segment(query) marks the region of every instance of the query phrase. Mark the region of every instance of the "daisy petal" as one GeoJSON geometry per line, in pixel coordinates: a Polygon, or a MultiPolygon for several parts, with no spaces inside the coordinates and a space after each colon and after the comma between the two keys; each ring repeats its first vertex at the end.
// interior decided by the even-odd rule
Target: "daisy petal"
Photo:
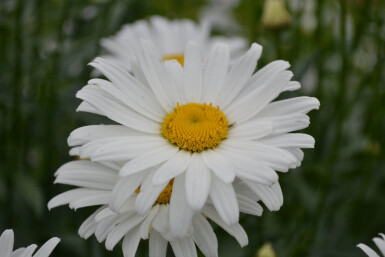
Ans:
{"type": "Polygon", "coordinates": [[[233,138],[252,139],[258,139],[266,136],[272,133],[275,128],[272,122],[260,120],[257,120],[253,121],[247,122],[240,124],[235,124],[229,131],[229,137],[233,138]]]}
{"type": "Polygon", "coordinates": [[[359,247],[362,251],[366,252],[364,253],[370,257],[380,257],[376,252],[364,244],[360,243],[362,244],[358,244],[357,247],[359,247]]]}
{"type": "Polygon", "coordinates": [[[259,142],[264,144],[271,145],[277,147],[284,147],[305,148],[314,148],[315,141],[313,137],[309,135],[300,133],[289,133],[291,134],[286,134],[274,136],[267,138],[260,139],[259,142]]]}
{"type": "Polygon", "coordinates": [[[193,239],[199,248],[205,256],[216,257],[218,256],[218,243],[217,238],[212,227],[206,218],[205,218],[201,215],[197,215],[193,218],[192,222],[194,229],[193,239]]]}
{"type": "Polygon", "coordinates": [[[237,199],[239,206],[240,211],[244,213],[257,216],[261,216],[263,212],[263,209],[261,205],[260,205],[255,201],[245,196],[238,194],[237,195],[237,199]]]}
{"type": "Polygon", "coordinates": [[[88,239],[91,235],[95,233],[96,227],[95,217],[102,211],[106,209],[108,207],[102,206],[97,210],[82,223],[78,231],[79,236],[85,239],[88,239]]]}
{"type": "Polygon", "coordinates": [[[305,114],[314,109],[319,109],[320,103],[317,99],[313,97],[301,96],[302,97],[297,97],[273,102],[269,104],[263,109],[258,113],[256,117],[260,118],[267,117],[278,116],[282,116],[297,113],[305,114]]]}
{"type": "Polygon", "coordinates": [[[185,97],[188,102],[199,102],[201,97],[202,85],[202,72],[201,65],[202,61],[199,50],[198,45],[194,42],[187,42],[185,53],[184,62],[184,81],[185,97]]]}
{"type": "Polygon", "coordinates": [[[239,219],[239,209],[234,190],[232,184],[228,184],[224,183],[215,176],[212,176],[212,180],[210,192],[210,197],[219,215],[227,225],[231,225],[237,223],[239,219]]]}
{"type": "Polygon", "coordinates": [[[189,205],[193,211],[198,211],[202,208],[206,201],[209,193],[211,180],[210,171],[208,167],[204,163],[201,154],[194,154],[191,160],[190,166],[188,168],[186,172],[185,180],[186,194],[187,201],[189,205]]]}
{"type": "Polygon", "coordinates": [[[128,198],[132,195],[143,182],[148,174],[148,172],[142,172],[121,178],[116,184],[113,190],[112,191],[112,196],[109,204],[111,209],[115,211],[119,211],[128,198]]]}
{"type": "Polygon", "coordinates": [[[221,43],[217,43],[212,49],[211,53],[210,53],[206,64],[204,68],[203,75],[203,85],[201,98],[201,102],[205,102],[209,103],[219,96],[218,95],[223,85],[228,71],[230,58],[229,47],[225,44],[221,43]]]}
{"type": "Polygon", "coordinates": [[[201,153],[203,157],[203,160],[208,167],[212,170],[215,175],[225,183],[231,183],[234,179],[235,178],[234,167],[230,161],[216,151],[210,150],[208,150],[201,153]]]}
{"type": "Polygon", "coordinates": [[[181,151],[177,152],[174,156],[164,163],[155,173],[153,177],[153,181],[152,181],[154,185],[159,185],[169,181],[173,178],[182,173],[185,171],[190,163],[191,159],[191,155],[189,152],[185,151],[181,151]]]}
{"type": "Polygon", "coordinates": [[[98,87],[94,86],[87,85],[80,90],[76,95],[79,98],[86,101],[90,104],[96,109],[103,113],[107,117],[121,124],[134,129],[145,132],[158,134],[161,126],[157,123],[145,117],[125,106],[116,99],[113,99],[104,92],[98,87]]]}
{"type": "Polygon", "coordinates": [[[124,257],[135,257],[137,250],[138,247],[141,239],[140,234],[140,226],[137,226],[137,227],[130,231],[126,233],[123,240],[122,247],[124,257]]]}
{"type": "Polygon", "coordinates": [[[221,108],[226,109],[227,105],[232,102],[245,85],[254,71],[256,67],[257,62],[260,56],[262,51],[262,47],[254,42],[251,47],[247,53],[234,64],[227,75],[226,81],[224,82],[223,91],[217,99],[215,100],[221,108]]]}
{"type": "Polygon", "coordinates": [[[84,144],[91,141],[103,138],[111,137],[130,136],[142,136],[146,134],[136,130],[120,125],[91,125],[82,127],[81,127],[72,131],[67,141],[69,146],[74,146],[84,144]]]}
{"type": "Polygon", "coordinates": [[[271,186],[265,185],[245,180],[242,181],[256,194],[262,201],[270,211],[278,211],[282,205],[283,203],[283,197],[281,189],[278,182],[271,186]]]}
{"type": "Polygon", "coordinates": [[[34,255],[34,257],[47,257],[49,256],[60,241],[60,239],[56,237],[49,239],[34,255]]]}
{"type": "Polygon", "coordinates": [[[169,221],[170,230],[172,235],[178,238],[184,237],[188,231],[191,225],[191,220],[193,216],[193,212],[189,206],[186,201],[186,195],[184,187],[185,183],[185,178],[183,174],[175,178],[173,185],[173,190],[172,195],[170,200],[169,221]]]}
{"type": "Polygon", "coordinates": [[[10,230],[5,230],[2,234],[0,238],[0,247],[2,255],[4,255],[4,257],[11,257],[12,249],[13,251],[14,241],[14,235],[13,230],[8,229],[10,230]]]}
{"type": "Polygon", "coordinates": [[[140,235],[142,239],[148,239],[150,230],[151,229],[150,226],[152,221],[159,211],[159,205],[155,205],[151,210],[147,217],[146,218],[140,226],[140,235]]]}
{"type": "MultiPolygon", "coordinates": [[[[118,224],[112,230],[108,235],[106,239],[105,245],[107,250],[112,250],[117,243],[128,233],[140,223],[145,217],[137,216],[139,215],[134,215],[126,221],[118,224]]],[[[138,235],[140,240],[140,230],[139,226],[134,230],[138,235]]]]}
{"type": "Polygon", "coordinates": [[[226,224],[214,209],[213,207],[206,205],[205,206],[202,211],[205,215],[216,223],[221,227],[228,233],[234,237],[235,237],[238,242],[241,246],[242,247],[246,246],[248,243],[248,238],[246,233],[242,227],[238,224],[235,224],[230,226],[226,224]]]}
{"type": "Polygon", "coordinates": [[[197,254],[194,242],[191,238],[192,237],[186,237],[181,239],[173,241],[170,241],[172,248],[176,257],[197,257],[197,254]]]}
{"type": "Polygon", "coordinates": [[[382,254],[383,255],[385,256],[385,243],[384,239],[376,237],[374,238],[373,239],[373,240],[375,243],[377,247],[380,251],[382,254]]]}
{"type": "Polygon", "coordinates": [[[164,162],[173,157],[179,150],[178,148],[170,145],[166,145],[157,149],[156,149],[136,158],[124,165],[120,171],[120,176],[125,176],[136,173],[164,162]]]}
{"type": "Polygon", "coordinates": [[[162,237],[156,230],[152,230],[151,233],[149,241],[149,257],[166,257],[167,247],[168,242],[164,239],[162,237]]]}

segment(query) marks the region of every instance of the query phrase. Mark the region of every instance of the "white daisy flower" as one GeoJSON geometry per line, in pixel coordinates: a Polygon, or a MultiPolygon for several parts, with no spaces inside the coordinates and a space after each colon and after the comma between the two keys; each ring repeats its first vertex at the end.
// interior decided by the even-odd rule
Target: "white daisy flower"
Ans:
{"type": "Polygon", "coordinates": [[[133,68],[132,60],[136,59],[134,48],[140,45],[140,39],[147,39],[157,43],[157,49],[164,60],[170,60],[174,59],[183,64],[184,57],[183,55],[185,46],[189,40],[198,42],[202,56],[205,56],[215,43],[219,41],[228,43],[232,57],[237,56],[246,51],[247,42],[244,38],[238,37],[232,37],[230,38],[218,36],[211,36],[211,25],[205,21],[199,24],[187,19],[175,20],[170,20],[160,16],[153,16],[148,20],[139,20],[132,24],[124,25],[122,29],[115,35],[101,40],[101,45],[109,54],[102,57],[119,65],[131,71],[133,68]]]}
{"type": "Polygon", "coordinates": [[[307,134],[290,132],[305,128],[309,125],[309,118],[306,113],[319,107],[319,100],[309,97],[299,97],[271,102],[283,91],[299,89],[299,82],[289,81],[293,75],[288,69],[290,65],[284,61],[275,61],[253,73],[263,48],[257,44],[253,44],[247,53],[230,66],[229,48],[226,44],[216,43],[203,64],[198,45],[189,41],[184,52],[184,68],[176,60],[164,62],[151,42],[144,40],[141,49],[136,52],[140,70],[136,77],[121,67],[99,58],[90,64],[100,70],[110,81],[102,79],[93,79],[76,94],[83,101],[77,110],[104,115],[121,125],[102,125],[82,127],[72,132],[68,140],[69,145],[73,147],[71,154],[97,161],[121,163],[120,178],[112,191],[110,209],[119,211],[137,188],[146,181],[155,185],[156,190],[138,196],[135,206],[137,213],[143,214],[149,211],[158,195],[168,184],[170,180],[181,174],[185,174],[186,201],[193,211],[199,212],[207,201],[211,201],[225,223],[230,225],[238,222],[240,208],[232,182],[236,178],[249,187],[270,210],[278,210],[283,203],[283,199],[276,171],[285,172],[300,165],[303,158],[302,148],[312,148],[315,140],[307,134]]]}
{"type": "Polygon", "coordinates": [[[20,248],[14,251],[13,249],[14,243],[14,234],[13,230],[9,229],[4,231],[0,237],[0,256],[3,257],[48,257],[52,252],[56,246],[60,241],[60,239],[55,237],[49,240],[34,254],[33,254],[38,246],[34,244],[29,246],[25,248],[20,248]]]}
{"type": "MultiPolygon", "coordinates": [[[[373,240],[377,247],[380,251],[383,257],[384,255],[385,257],[385,235],[381,233],[380,234],[381,237],[377,237],[373,238],[373,240]]],[[[356,246],[360,248],[370,257],[381,257],[375,251],[367,246],[367,245],[361,243],[356,246]]]]}
{"type": "MultiPolygon", "coordinates": [[[[241,246],[248,245],[248,239],[246,233],[239,224],[227,225],[220,217],[211,203],[206,203],[200,213],[194,213],[185,201],[186,190],[184,186],[185,174],[178,176],[169,182],[167,186],[157,195],[154,201],[152,192],[158,192],[157,186],[152,185],[152,177],[148,176],[140,187],[132,187],[135,183],[127,184],[126,190],[133,188],[135,192],[123,204],[118,213],[113,212],[109,206],[110,199],[116,183],[120,181],[118,164],[93,162],[85,160],[80,160],[64,164],[56,173],[57,178],[55,182],[80,187],[61,194],[52,199],[48,204],[49,209],[66,204],[75,209],[83,207],[101,205],[101,207],[82,224],[79,230],[81,237],[88,238],[94,233],[99,242],[106,241],[106,249],[111,250],[123,238],[123,248],[124,256],[135,256],[140,239],[149,239],[150,256],[166,256],[167,244],[169,241],[176,256],[197,256],[194,242],[206,256],[218,256],[217,250],[218,244],[215,234],[207,218],[216,223],[231,235],[235,237],[241,246]],[[140,201],[150,205],[147,211],[141,215],[137,214],[135,206],[140,201]],[[178,233],[183,236],[175,237],[173,231],[178,233]]],[[[234,182],[236,195],[239,200],[240,209],[248,214],[262,215],[262,208],[254,199],[256,195],[240,182],[234,182]]]]}

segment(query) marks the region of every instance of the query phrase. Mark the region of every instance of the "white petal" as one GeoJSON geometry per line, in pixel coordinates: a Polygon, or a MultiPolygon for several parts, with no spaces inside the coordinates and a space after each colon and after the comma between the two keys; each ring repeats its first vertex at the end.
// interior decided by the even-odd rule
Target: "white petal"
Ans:
{"type": "Polygon", "coordinates": [[[95,114],[104,116],[104,113],[101,111],[95,108],[87,102],[86,101],[82,101],[81,103],[76,110],[76,112],[86,112],[95,114]]]}
{"type": "Polygon", "coordinates": [[[274,183],[278,180],[278,176],[274,170],[266,164],[262,162],[254,160],[254,159],[244,155],[242,155],[236,151],[226,150],[228,151],[219,151],[222,153],[230,160],[235,167],[235,173],[237,177],[245,179],[264,184],[270,184],[274,183]]]}
{"type": "Polygon", "coordinates": [[[287,86],[282,89],[282,93],[284,91],[294,91],[300,89],[301,87],[300,83],[296,81],[290,81],[287,86]]]}
{"type": "MultiPolygon", "coordinates": [[[[138,225],[145,217],[144,217],[137,215],[133,215],[130,219],[115,226],[112,231],[108,234],[105,244],[107,250],[112,250],[117,243],[130,231],[138,225]]],[[[139,228],[138,226],[137,231],[139,237],[140,239],[140,233],[139,228]]]]}
{"type": "Polygon", "coordinates": [[[170,79],[173,79],[176,86],[177,94],[171,96],[169,97],[176,96],[176,98],[174,99],[170,99],[171,101],[176,103],[178,102],[181,104],[187,104],[187,100],[185,98],[183,78],[183,68],[181,64],[176,60],[168,60],[164,62],[165,66],[170,75],[170,79]]]}
{"type": "Polygon", "coordinates": [[[55,183],[65,184],[82,187],[105,190],[111,190],[119,178],[117,171],[108,168],[102,165],[88,161],[81,161],[74,161],[67,163],[60,167],[56,173],[57,177],[55,183]]]}
{"type": "Polygon", "coordinates": [[[149,257],[166,257],[167,246],[168,242],[164,239],[162,237],[156,230],[152,230],[150,235],[149,244],[149,257]]]}
{"type": "Polygon", "coordinates": [[[153,181],[154,185],[159,185],[169,181],[173,178],[180,174],[184,172],[190,163],[191,158],[191,154],[187,151],[182,150],[178,152],[174,155],[174,156],[164,163],[156,172],[153,177],[153,181]]]}
{"type": "Polygon", "coordinates": [[[12,253],[12,257],[31,257],[32,255],[35,251],[37,247],[37,246],[38,245],[34,244],[32,245],[31,245],[25,248],[22,252],[22,253],[19,254],[17,253],[20,249],[17,250],[12,253]]]}
{"type": "Polygon", "coordinates": [[[317,99],[313,97],[301,96],[302,97],[297,97],[273,102],[269,104],[263,109],[258,113],[256,117],[261,118],[265,117],[278,116],[287,115],[297,113],[305,114],[314,109],[319,109],[320,103],[317,99]]]}
{"type": "Polygon", "coordinates": [[[210,193],[210,197],[219,215],[223,220],[226,224],[230,225],[238,223],[239,217],[239,209],[235,193],[232,184],[228,184],[224,183],[220,180],[213,175],[210,193]]]}
{"type": "Polygon", "coordinates": [[[186,199],[186,195],[184,187],[185,187],[185,176],[182,174],[175,178],[173,186],[173,190],[172,195],[170,200],[169,221],[170,230],[172,235],[178,238],[184,237],[188,231],[191,225],[191,220],[193,216],[193,212],[187,203],[186,199]]]}
{"type": "Polygon", "coordinates": [[[278,211],[282,205],[283,203],[283,197],[281,189],[279,185],[279,183],[277,183],[271,186],[267,185],[263,185],[258,183],[256,183],[249,181],[243,180],[243,181],[250,189],[254,191],[270,211],[278,211]]]}
{"type": "Polygon", "coordinates": [[[288,133],[290,134],[286,134],[269,137],[258,140],[258,142],[269,145],[277,147],[284,147],[305,148],[314,148],[315,141],[313,137],[309,135],[300,133],[288,133]]]}
{"type": "Polygon", "coordinates": [[[265,86],[267,82],[271,81],[274,77],[276,77],[278,73],[287,69],[291,66],[288,62],[280,60],[276,60],[268,64],[260,69],[248,80],[244,89],[240,94],[240,98],[248,95],[259,88],[265,86]]]}
{"type": "Polygon", "coordinates": [[[210,103],[217,98],[220,91],[223,86],[229,66],[230,56],[229,49],[227,45],[222,43],[217,43],[212,49],[211,53],[209,54],[207,62],[204,68],[203,77],[203,85],[201,101],[202,102],[210,103]]]}
{"type": "Polygon", "coordinates": [[[135,208],[136,212],[140,215],[143,215],[150,210],[153,205],[160,194],[165,188],[167,186],[168,182],[166,182],[163,184],[156,186],[152,185],[152,183],[153,173],[146,178],[142,186],[141,187],[140,192],[137,197],[135,204],[135,208]]]}
{"type": "Polygon", "coordinates": [[[148,153],[141,156],[130,161],[125,165],[124,165],[120,171],[120,176],[125,176],[139,172],[143,170],[164,162],[173,157],[179,150],[177,147],[170,145],[166,145],[162,147],[149,152],[148,153]]]}
{"type": "Polygon", "coordinates": [[[134,129],[145,132],[158,134],[160,129],[160,124],[149,119],[125,106],[120,102],[116,99],[114,99],[109,96],[103,91],[96,86],[87,85],[80,90],[76,95],[79,98],[86,101],[90,104],[96,109],[103,113],[107,117],[121,124],[134,129]]]}
{"type": "Polygon", "coordinates": [[[374,238],[373,239],[373,240],[375,243],[378,249],[381,251],[382,255],[384,255],[385,257],[385,240],[381,238],[376,237],[374,238]]]}
{"type": "Polygon", "coordinates": [[[181,239],[173,241],[170,241],[172,248],[176,257],[197,257],[197,254],[194,242],[191,237],[186,237],[181,239]]]}
{"type": "Polygon", "coordinates": [[[197,245],[204,255],[208,257],[217,257],[218,255],[218,243],[217,238],[212,227],[205,217],[201,215],[197,215],[193,218],[192,222],[194,230],[193,237],[194,240],[197,245]]]}
{"type": "Polygon", "coordinates": [[[261,110],[270,102],[280,94],[281,90],[290,80],[293,75],[293,73],[289,71],[282,71],[276,76],[272,78],[268,81],[264,82],[263,86],[258,87],[247,95],[246,96],[237,98],[229,107],[228,110],[225,110],[229,120],[239,123],[245,122],[257,114],[261,110]]]}
{"type": "Polygon", "coordinates": [[[56,246],[60,241],[60,239],[56,237],[49,239],[34,255],[34,257],[48,257],[52,252],[56,246]]]}
{"type": "Polygon", "coordinates": [[[93,234],[94,234],[96,229],[96,225],[95,218],[98,214],[99,213],[105,209],[106,209],[106,206],[102,206],[84,221],[81,225],[78,231],[78,233],[82,238],[87,239],[93,234]]]}
{"type": "Polygon", "coordinates": [[[119,211],[128,198],[132,195],[143,182],[148,174],[148,172],[142,172],[121,178],[117,183],[112,191],[112,194],[111,199],[109,204],[111,209],[115,211],[119,211]]]}
{"type": "Polygon", "coordinates": [[[130,136],[142,136],[148,134],[120,125],[92,125],[81,127],[72,131],[67,141],[69,146],[74,146],[84,144],[91,141],[103,138],[111,137],[130,136]]]}
{"type": "Polygon", "coordinates": [[[165,112],[160,108],[161,106],[156,100],[153,94],[150,90],[143,86],[141,82],[134,77],[127,71],[120,67],[108,61],[101,58],[96,58],[90,65],[100,70],[112,83],[104,83],[105,80],[97,79],[93,79],[88,82],[90,84],[97,85],[103,89],[103,90],[112,95],[134,110],[156,121],[160,121],[165,114],[165,112]]]}
{"type": "Polygon", "coordinates": [[[126,233],[123,240],[122,247],[124,257],[135,257],[136,255],[137,249],[140,242],[141,237],[140,236],[140,229],[138,225],[137,227],[126,233]]]}
{"type": "Polygon", "coordinates": [[[257,216],[261,216],[263,211],[263,209],[261,205],[260,205],[255,201],[245,196],[238,194],[237,195],[237,199],[239,206],[240,211],[244,213],[253,215],[257,216]]]}
{"type": "Polygon", "coordinates": [[[82,147],[81,152],[83,156],[87,152],[92,152],[89,157],[94,161],[126,161],[140,156],[147,153],[153,149],[156,149],[164,146],[168,143],[165,139],[160,136],[138,136],[134,137],[123,137],[107,138],[100,140],[96,140],[86,144],[82,147]]]}
{"type": "Polygon", "coordinates": [[[376,252],[364,244],[360,243],[362,244],[358,244],[357,247],[361,248],[361,250],[365,252],[365,254],[369,256],[370,257],[380,257],[376,252]]]}
{"type": "Polygon", "coordinates": [[[262,47],[254,42],[251,47],[246,54],[239,59],[232,67],[227,76],[222,92],[215,102],[225,110],[229,103],[231,103],[241,90],[242,90],[246,83],[250,78],[256,67],[257,62],[260,56],[262,51],[262,47]]]}
{"type": "Polygon", "coordinates": [[[48,206],[49,209],[62,205],[69,204],[71,208],[77,208],[89,206],[105,204],[108,203],[111,192],[109,191],[90,189],[81,188],[77,188],[60,194],[55,197],[49,201],[48,206]]]}
{"type": "Polygon", "coordinates": [[[145,40],[141,40],[142,48],[142,52],[136,50],[136,55],[148,82],[155,95],[162,106],[167,113],[171,112],[176,104],[171,102],[171,99],[176,99],[177,97],[176,87],[173,80],[169,76],[164,66],[160,57],[151,41],[145,40]]]}
{"type": "MultiPolygon", "coordinates": [[[[162,234],[164,234],[168,232],[169,228],[169,206],[164,205],[160,205],[160,208],[158,213],[154,219],[152,223],[152,227],[157,231],[162,234]]],[[[175,181],[174,184],[175,186],[175,181]]]]}
{"type": "Polygon", "coordinates": [[[187,43],[185,52],[184,61],[184,81],[185,97],[188,102],[199,102],[201,97],[202,89],[202,61],[199,50],[198,45],[194,42],[191,41],[187,43]]]}
{"type": "Polygon", "coordinates": [[[2,234],[0,238],[0,251],[2,255],[2,257],[11,257],[11,254],[13,250],[14,240],[14,235],[13,230],[12,230],[8,229],[10,230],[5,230],[2,234]]]}
{"type": "Polygon", "coordinates": [[[203,213],[212,220],[225,230],[228,233],[234,237],[235,237],[238,242],[241,246],[242,247],[246,246],[248,243],[248,238],[246,233],[242,227],[238,224],[235,224],[230,226],[228,225],[219,217],[217,212],[210,206],[206,205],[203,210],[203,213]]]}
{"type": "Polygon", "coordinates": [[[234,167],[231,162],[222,155],[215,151],[211,150],[208,150],[201,153],[203,157],[203,159],[205,163],[213,172],[216,176],[224,182],[227,183],[231,183],[234,179],[235,178],[234,167]]]}
{"type": "Polygon", "coordinates": [[[187,201],[189,205],[193,211],[198,211],[202,208],[205,203],[209,193],[211,181],[210,171],[208,167],[205,165],[201,154],[194,154],[191,160],[190,166],[188,168],[186,172],[185,179],[186,195],[187,201]]]}
{"type": "Polygon", "coordinates": [[[140,234],[142,239],[148,239],[149,235],[149,232],[151,223],[157,214],[158,214],[159,210],[159,205],[155,205],[151,210],[147,217],[146,218],[142,223],[140,226],[140,234]]]}
{"type": "Polygon", "coordinates": [[[228,134],[229,138],[255,139],[261,138],[266,136],[272,133],[274,128],[272,122],[260,120],[256,120],[254,121],[250,121],[239,124],[234,124],[234,126],[229,130],[228,134]]]}

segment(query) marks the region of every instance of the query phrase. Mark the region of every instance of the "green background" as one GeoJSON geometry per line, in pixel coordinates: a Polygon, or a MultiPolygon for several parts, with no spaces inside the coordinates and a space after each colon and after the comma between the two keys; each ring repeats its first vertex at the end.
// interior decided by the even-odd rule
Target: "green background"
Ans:
{"type": "MultiPolygon", "coordinates": [[[[370,239],[380,232],[385,232],[385,206],[383,202],[385,187],[385,0],[329,0],[286,2],[293,21],[289,27],[279,30],[271,30],[260,25],[264,1],[243,0],[233,10],[235,20],[241,25],[237,33],[263,45],[264,51],[259,66],[276,59],[289,60],[296,79],[302,82],[302,90],[283,94],[281,98],[303,95],[317,96],[321,103],[321,110],[310,112],[311,124],[305,131],[316,138],[316,149],[305,150],[305,158],[302,166],[285,174],[279,174],[284,194],[284,204],[279,212],[265,211],[262,217],[241,216],[241,223],[249,234],[249,246],[242,248],[222,230],[217,230],[219,241],[219,257],[254,256],[258,248],[266,241],[271,241],[278,256],[365,256],[355,245],[361,242],[374,246],[370,239]],[[309,1],[315,4],[309,15],[306,3],[309,1]]],[[[74,112],[80,102],[74,95],[90,78],[91,68],[86,64],[100,53],[99,40],[116,32],[123,24],[158,14],[171,18],[189,17],[196,20],[205,2],[174,0],[167,1],[145,0],[120,1],[38,0],[0,0],[0,232],[11,227],[16,233],[15,248],[35,243],[41,244],[55,235],[62,239],[53,256],[91,257],[108,256],[123,256],[119,245],[110,253],[92,237],[88,241],[78,238],[77,229],[93,208],[80,209],[75,212],[66,207],[59,207],[49,212],[46,206],[47,200],[70,187],[53,184],[53,175],[59,166],[70,160],[66,139],[72,130],[85,124],[97,124],[106,121],[94,115],[74,112]]],[[[143,241],[136,256],[148,256],[148,241],[143,241]]],[[[217,34],[228,34],[231,32],[218,30],[217,34]]]]}

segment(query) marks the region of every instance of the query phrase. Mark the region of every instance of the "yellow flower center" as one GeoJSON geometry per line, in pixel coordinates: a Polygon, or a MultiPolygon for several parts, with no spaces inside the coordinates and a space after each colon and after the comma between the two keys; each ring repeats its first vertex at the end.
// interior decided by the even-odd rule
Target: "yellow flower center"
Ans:
{"type": "Polygon", "coordinates": [[[179,62],[183,67],[184,63],[184,54],[171,54],[163,56],[162,60],[164,61],[171,60],[175,60],[179,62]]]}
{"type": "Polygon", "coordinates": [[[162,135],[169,140],[171,144],[175,144],[182,149],[193,152],[200,152],[207,149],[214,149],[221,141],[227,137],[227,131],[229,127],[226,117],[219,109],[219,107],[213,107],[212,105],[192,103],[181,105],[178,103],[173,112],[169,113],[164,120],[162,124],[162,135]]]}
{"type": "MultiPolygon", "coordinates": [[[[154,204],[154,205],[161,204],[166,205],[164,204],[169,204],[172,192],[173,185],[174,179],[171,179],[167,186],[165,188],[160,194],[154,204]]],[[[140,187],[139,186],[136,190],[137,195],[140,191],[140,187]]]]}

